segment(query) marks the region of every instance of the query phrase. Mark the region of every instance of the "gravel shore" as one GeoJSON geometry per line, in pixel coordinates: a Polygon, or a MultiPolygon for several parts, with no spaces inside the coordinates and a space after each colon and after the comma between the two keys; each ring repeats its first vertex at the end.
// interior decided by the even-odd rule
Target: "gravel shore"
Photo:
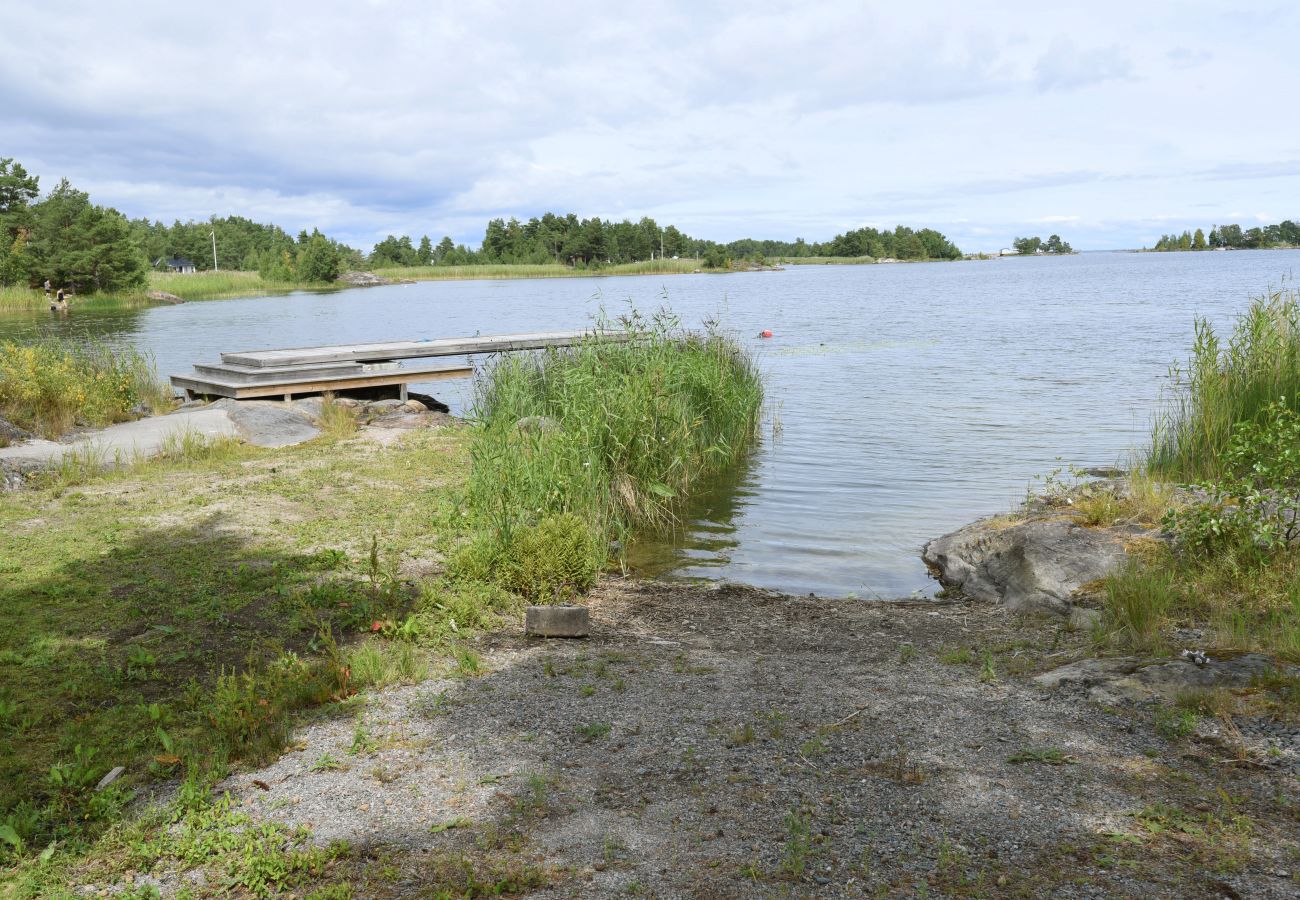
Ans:
{"type": "Polygon", "coordinates": [[[344,840],[368,862],[351,879],[358,896],[420,896],[455,867],[485,882],[538,897],[938,896],[1296,896],[1300,840],[1295,775],[1228,746],[1216,726],[1172,736],[1154,728],[1152,708],[1139,704],[1103,707],[1075,693],[1033,687],[1030,676],[1080,657],[1087,636],[1052,621],[1019,621],[992,607],[928,603],[892,604],[790,597],[749,588],[613,581],[591,596],[594,636],[584,641],[537,641],[513,629],[483,638],[477,646],[482,672],[371,695],[349,716],[316,722],[300,731],[294,749],[268,768],[234,775],[223,785],[249,813],[309,828],[317,842],[344,840]]]}

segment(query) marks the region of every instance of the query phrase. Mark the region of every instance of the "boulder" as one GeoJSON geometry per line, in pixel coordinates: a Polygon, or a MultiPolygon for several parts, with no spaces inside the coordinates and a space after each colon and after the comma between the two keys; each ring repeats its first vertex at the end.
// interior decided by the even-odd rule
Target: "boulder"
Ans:
{"type": "Polygon", "coordinates": [[[1134,657],[1090,658],[1066,665],[1038,676],[1033,680],[1037,685],[1050,690],[1073,689],[1085,692],[1089,698],[1098,702],[1141,701],[1153,698],[1172,700],[1187,690],[1246,687],[1272,670],[1293,676],[1300,668],[1284,664],[1262,654],[1246,653],[1220,658],[1209,655],[1201,665],[1188,658],[1160,659],[1143,659],[1134,657]]]}
{"type": "Polygon", "coordinates": [[[277,402],[223,399],[212,404],[212,408],[223,409],[243,439],[252,445],[271,448],[295,445],[318,437],[322,433],[306,414],[277,402]]]}
{"type": "Polygon", "coordinates": [[[340,274],[336,280],[340,283],[358,287],[387,285],[391,283],[389,280],[369,272],[349,271],[340,274]]]}
{"type": "Polygon", "coordinates": [[[10,445],[35,439],[35,435],[13,424],[0,416],[0,446],[10,445]]]}
{"type": "Polygon", "coordinates": [[[176,295],[162,291],[148,291],[145,296],[149,299],[159,302],[173,304],[184,304],[186,301],[176,295]]]}
{"type": "Polygon", "coordinates": [[[410,391],[408,394],[408,400],[415,400],[422,404],[430,411],[446,413],[450,413],[450,407],[446,404],[432,396],[426,394],[410,391]]]}
{"type": "Polygon", "coordinates": [[[1043,610],[1070,616],[1073,596],[1084,586],[1116,572],[1128,558],[1124,541],[1135,536],[1133,528],[1084,528],[1070,514],[1016,519],[1004,517],[980,520],[925,544],[922,555],[924,563],[945,588],[973,599],[993,602],[1017,610],[1043,610]]]}

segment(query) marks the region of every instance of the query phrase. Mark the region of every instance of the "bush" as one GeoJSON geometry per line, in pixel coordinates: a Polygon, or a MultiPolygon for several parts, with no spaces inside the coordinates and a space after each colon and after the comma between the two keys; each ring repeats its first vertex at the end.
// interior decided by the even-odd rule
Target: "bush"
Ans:
{"type": "Polygon", "coordinates": [[[68,348],[55,344],[20,345],[0,343],[0,415],[21,427],[51,438],[58,437],[76,424],[99,426],[133,418],[136,406],[161,407],[171,392],[156,380],[150,359],[132,349],[116,350],[92,344],[68,348]]]}
{"type": "Polygon", "coordinates": [[[1284,397],[1265,406],[1257,421],[1238,422],[1233,428],[1232,435],[1221,456],[1222,476],[1202,483],[1213,499],[1209,502],[1170,512],[1164,523],[1177,535],[1180,545],[1190,552],[1213,553],[1229,547],[1266,553],[1284,547],[1300,535],[1297,515],[1300,510],[1300,417],[1284,397]]]}

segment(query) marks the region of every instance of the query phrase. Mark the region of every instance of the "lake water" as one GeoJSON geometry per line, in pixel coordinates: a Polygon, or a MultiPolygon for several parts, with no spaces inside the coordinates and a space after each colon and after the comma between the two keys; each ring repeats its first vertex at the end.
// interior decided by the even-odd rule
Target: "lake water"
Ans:
{"type": "MultiPolygon", "coordinates": [[[[955,263],[793,267],[781,272],[589,279],[433,282],[329,293],[189,304],[118,313],[75,311],[64,321],[45,315],[0,316],[0,337],[90,334],[150,351],[164,374],[187,371],[193,362],[217,360],[219,351],[583,327],[602,307],[615,314],[630,301],[646,312],[666,302],[688,327],[714,316],[755,350],[768,379],[770,410],[761,441],[748,464],[696,499],[687,528],[672,542],[636,547],[632,563],[643,572],[734,580],[798,593],[893,598],[933,589],[918,556],[922,543],[980,516],[1008,511],[1037,477],[1063,465],[1112,466],[1144,444],[1169,363],[1185,358],[1198,315],[1224,326],[1251,298],[1300,270],[1300,250],[1221,253],[1139,254],[1112,253],[955,263]],[[775,332],[769,341],[754,337],[763,328],[775,332]]],[[[441,382],[429,389],[459,411],[471,397],[467,382],[441,382]]]]}

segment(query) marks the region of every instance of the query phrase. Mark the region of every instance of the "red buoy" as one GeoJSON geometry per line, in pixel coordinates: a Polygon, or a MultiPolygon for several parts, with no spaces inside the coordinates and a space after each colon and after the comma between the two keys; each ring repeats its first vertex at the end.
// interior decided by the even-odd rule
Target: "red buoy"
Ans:
{"type": "Polygon", "coordinates": [[[770,330],[764,329],[766,330],[761,331],[759,335],[760,338],[772,338],[774,333],[770,330]]]}

